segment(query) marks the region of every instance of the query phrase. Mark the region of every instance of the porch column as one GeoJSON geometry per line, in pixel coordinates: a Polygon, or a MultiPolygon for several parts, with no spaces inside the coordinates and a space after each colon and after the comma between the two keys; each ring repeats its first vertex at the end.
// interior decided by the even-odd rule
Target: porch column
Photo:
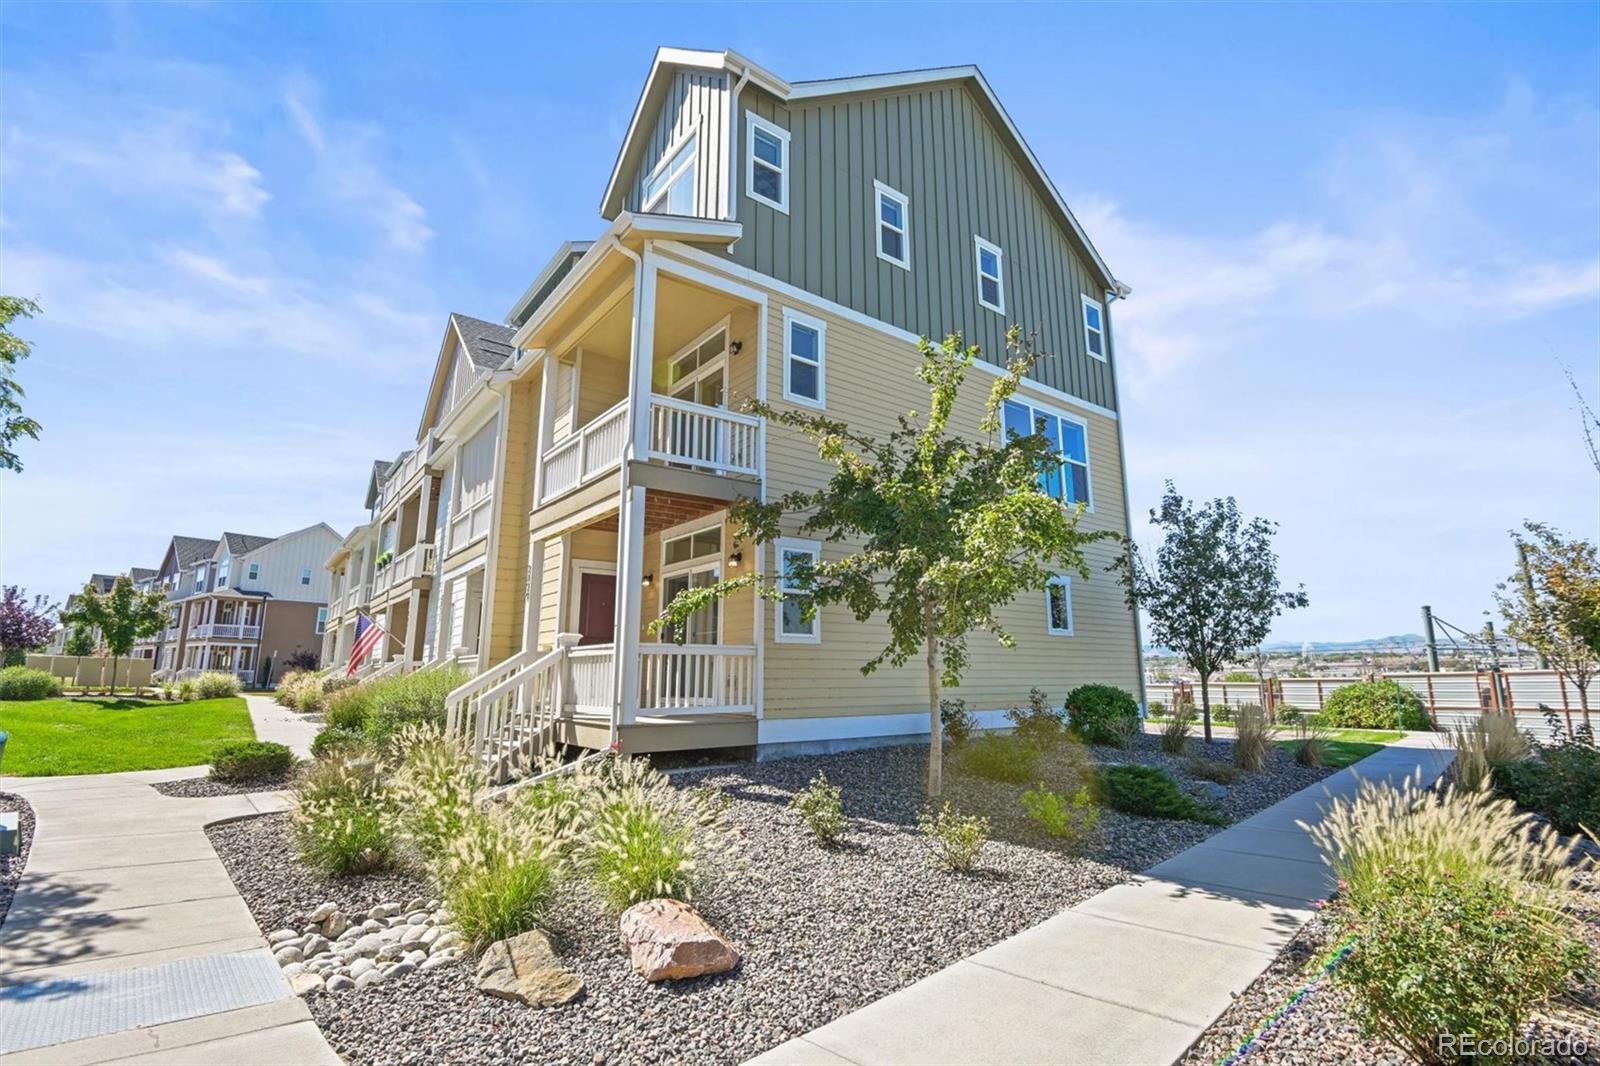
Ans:
{"type": "Polygon", "coordinates": [[[652,384],[654,321],[658,269],[653,251],[647,244],[644,252],[637,311],[632,338],[632,364],[629,394],[632,416],[632,458],[638,459],[648,454],[652,384]]]}
{"type": "Polygon", "coordinates": [[[408,594],[405,646],[405,658],[410,665],[419,661],[420,655],[419,645],[422,631],[418,624],[418,619],[420,608],[420,591],[414,587],[408,594]]]}
{"type": "Polygon", "coordinates": [[[523,627],[524,637],[522,651],[531,653],[537,650],[539,643],[539,630],[541,623],[542,597],[545,546],[544,539],[529,544],[527,589],[523,627]]]}
{"type": "Polygon", "coordinates": [[[552,380],[553,376],[554,356],[547,352],[544,358],[540,376],[539,410],[536,442],[532,505],[537,508],[543,489],[543,468],[546,454],[553,441],[553,422],[555,395],[552,380]]]}
{"type": "Polygon", "coordinates": [[[641,486],[628,485],[624,491],[625,503],[619,516],[618,589],[614,635],[616,691],[612,741],[616,740],[615,730],[619,724],[630,724],[637,718],[639,686],[639,656],[646,490],[641,486]]]}

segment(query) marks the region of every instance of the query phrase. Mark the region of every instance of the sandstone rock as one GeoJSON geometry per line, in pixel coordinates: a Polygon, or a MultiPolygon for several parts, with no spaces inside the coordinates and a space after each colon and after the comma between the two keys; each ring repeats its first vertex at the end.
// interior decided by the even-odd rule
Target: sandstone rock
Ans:
{"type": "Polygon", "coordinates": [[[280,947],[275,951],[274,956],[279,965],[283,966],[294,963],[299,963],[303,961],[303,954],[299,947],[290,944],[280,947]]]}
{"type": "Polygon", "coordinates": [[[349,919],[341,913],[335,912],[320,922],[320,931],[323,936],[331,938],[338,938],[354,927],[349,919]]]}
{"type": "Polygon", "coordinates": [[[546,936],[536,929],[493,944],[485,951],[478,964],[476,982],[479,990],[490,996],[537,1007],[554,1006],[570,1002],[583,991],[583,981],[578,975],[564,968],[546,936]]]}
{"type": "Polygon", "coordinates": [[[326,989],[331,992],[340,992],[349,990],[355,988],[355,983],[353,979],[346,975],[338,974],[327,979],[326,985],[326,989]]]}
{"type": "Polygon", "coordinates": [[[312,992],[321,990],[326,986],[322,977],[313,973],[300,973],[290,979],[290,988],[295,995],[304,996],[312,992]]]}
{"type": "Polygon", "coordinates": [[[308,915],[308,921],[312,923],[321,923],[338,911],[337,903],[332,902],[323,902],[308,915]]]}
{"type": "Polygon", "coordinates": [[[635,904],[622,914],[619,924],[622,944],[629,952],[634,970],[650,982],[726,972],[739,962],[738,952],[708,923],[686,904],[676,900],[658,899],[635,904]]]}

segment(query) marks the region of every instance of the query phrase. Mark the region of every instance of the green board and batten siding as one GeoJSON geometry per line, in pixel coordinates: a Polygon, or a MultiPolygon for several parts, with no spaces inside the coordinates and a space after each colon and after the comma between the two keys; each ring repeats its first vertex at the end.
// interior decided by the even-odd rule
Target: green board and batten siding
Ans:
{"type": "Polygon", "coordinates": [[[907,90],[820,97],[784,103],[750,83],[742,89],[738,105],[790,131],[789,213],[785,214],[747,196],[744,123],[732,130],[736,162],[726,164],[728,78],[718,73],[678,71],[667,92],[625,196],[628,210],[640,210],[644,178],[688,129],[700,129],[697,216],[728,217],[722,195],[725,169],[733,174],[743,235],[725,252],[740,264],[919,335],[938,339],[955,330],[980,347],[991,362],[1004,364],[1006,327],[1019,323],[1044,355],[1030,376],[1046,385],[1114,411],[1118,406],[1111,363],[1090,357],[1085,348],[1080,293],[1106,304],[1096,272],[972,92],[961,81],[942,82],[907,90]],[[875,179],[910,197],[910,271],[876,257],[875,179]],[[999,246],[1004,253],[1005,315],[978,304],[974,234],[999,246]]]}

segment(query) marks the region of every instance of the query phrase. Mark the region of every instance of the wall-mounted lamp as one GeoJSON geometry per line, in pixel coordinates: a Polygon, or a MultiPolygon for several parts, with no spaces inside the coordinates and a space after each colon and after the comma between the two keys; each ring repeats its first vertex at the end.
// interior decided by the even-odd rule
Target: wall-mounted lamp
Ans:
{"type": "Polygon", "coordinates": [[[743,559],[743,555],[742,551],[734,551],[729,558],[729,565],[731,569],[736,569],[741,566],[743,559]]]}
{"type": "Polygon", "coordinates": [[[737,356],[742,350],[743,345],[742,341],[734,340],[729,346],[729,354],[737,356]]]}
{"type": "Polygon", "coordinates": [[[643,587],[648,588],[652,587],[654,576],[653,571],[644,575],[642,583],[643,587]]]}

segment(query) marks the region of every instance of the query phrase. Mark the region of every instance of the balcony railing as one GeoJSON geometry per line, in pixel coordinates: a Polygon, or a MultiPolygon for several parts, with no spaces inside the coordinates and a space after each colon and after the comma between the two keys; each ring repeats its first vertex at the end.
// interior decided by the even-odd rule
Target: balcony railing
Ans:
{"type": "Polygon", "coordinates": [[[628,404],[624,400],[580,428],[578,432],[548,449],[544,456],[542,467],[542,483],[538,500],[542,503],[566,492],[619,465],[626,445],[628,434],[628,404]]]}
{"type": "Polygon", "coordinates": [[[758,475],[760,420],[752,416],[653,394],[650,405],[649,459],[690,466],[716,473],[758,475]]]}
{"type": "Polygon", "coordinates": [[[189,635],[190,639],[201,640],[211,639],[232,640],[255,640],[261,636],[261,626],[220,623],[210,623],[191,627],[189,635]]]}
{"type": "Polygon", "coordinates": [[[448,550],[455,551],[488,534],[492,511],[493,494],[492,493],[473,503],[466,509],[453,516],[450,522],[448,550]]]}
{"type": "Polygon", "coordinates": [[[390,474],[385,480],[381,496],[380,510],[386,509],[400,491],[419,473],[427,466],[431,456],[432,441],[428,440],[417,446],[390,474]]]}
{"type": "Polygon", "coordinates": [[[431,576],[434,568],[435,546],[432,542],[421,542],[395,558],[374,576],[374,594],[380,594],[409,580],[420,577],[431,576]]]}
{"type": "Polygon", "coordinates": [[[641,646],[640,651],[640,679],[639,714],[753,712],[755,708],[755,650],[754,646],[658,644],[641,646]]]}

